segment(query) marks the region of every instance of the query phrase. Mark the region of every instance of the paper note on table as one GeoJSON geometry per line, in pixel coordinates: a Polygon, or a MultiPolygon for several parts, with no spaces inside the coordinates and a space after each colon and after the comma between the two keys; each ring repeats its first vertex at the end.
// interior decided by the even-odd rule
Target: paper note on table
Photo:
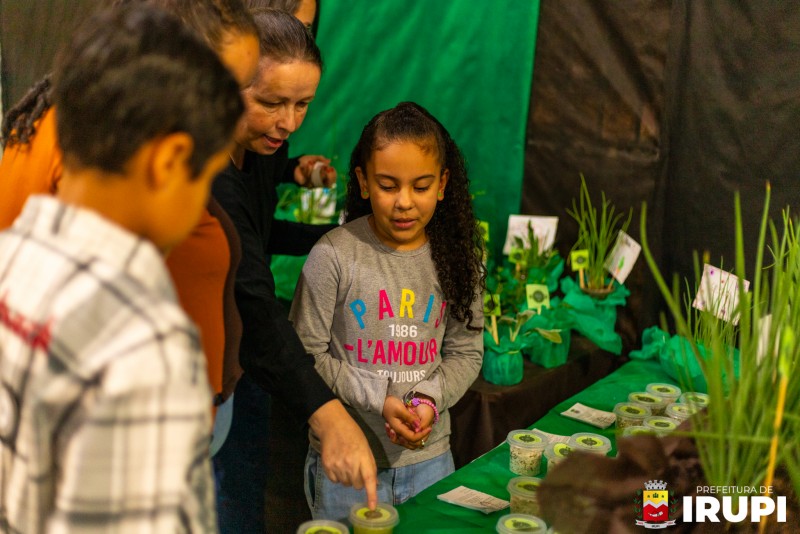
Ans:
{"type": "MultiPolygon", "coordinates": [[[[703,273],[697,294],[692,304],[694,308],[712,313],[719,318],[737,325],[739,318],[738,309],[739,301],[739,280],[737,276],[713,266],[704,263],[703,273]]],[[[749,281],[745,280],[742,282],[745,293],[749,290],[749,281]]]]}
{"type": "Polygon", "coordinates": [[[624,283],[636,262],[641,251],[641,245],[634,240],[627,234],[620,230],[615,244],[605,263],[604,267],[620,284],[624,283]]]}
{"type": "Polygon", "coordinates": [[[600,410],[586,406],[580,403],[575,403],[572,407],[561,413],[563,416],[587,423],[598,428],[607,428],[616,421],[616,414],[600,410]]]}
{"type": "Polygon", "coordinates": [[[487,514],[502,510],[509,506],[509,502],[476,490],[471,489],[464,486],[460,486],[451,491],[438,495],[438,499],[443,501],[487,514]]]}
{"type": "Polygon", "coordinates": [[[549,443],[567,443],[571,436],[566,436],[555,434],[549,433],[539,429],[534,428],[533,430],[540,432],[546,436],[547,436],[549,443]]]}
{"type": "Polygon", "coordinates": [[[547,216],[510,215],[509,217],[507,234],[502,254],[509,255],[514,244],[514,237],[520,237],[525,245],[528,246],[528,225],[530,225],[539,242],[539,252],[551,249],[554,245],[558,222],[558,217],[547,216]]]}

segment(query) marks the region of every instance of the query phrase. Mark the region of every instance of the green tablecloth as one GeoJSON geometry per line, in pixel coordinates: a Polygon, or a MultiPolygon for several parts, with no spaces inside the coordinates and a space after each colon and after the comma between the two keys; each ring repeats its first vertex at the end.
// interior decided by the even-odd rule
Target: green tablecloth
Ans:
{"type": "MultiPolygon", "coordinates": [[[[509,509],[487,515],[482,513],[439,501],[436,497],[461,485],[507,500],[509,496],[506,487],[508,481],[515,476],[509,469],[509,446],[503,443],[398,507],[400,522],[394,534],[461,533],[493,532],[498,519],[505,514],[510,513],[509,509]]],[[[635,391],[643,391],[647,384],[653,382],[676,383],[663,370],[657,360],[631,361],[598,382],[556,406],[545,416],[529,427],[555,434],[570,435],[579,432],[592,432],[608,436],[612,441],[611,456],[616,454],[614,426],[602,430],[587,424],[564,417],[559,414],[577,402],[606,411],[612,411],[616,403],[626,401],[629,393],[635,391]]],[[[547,463],[543,461],[540,477],[545,477],[547,463]]]]}

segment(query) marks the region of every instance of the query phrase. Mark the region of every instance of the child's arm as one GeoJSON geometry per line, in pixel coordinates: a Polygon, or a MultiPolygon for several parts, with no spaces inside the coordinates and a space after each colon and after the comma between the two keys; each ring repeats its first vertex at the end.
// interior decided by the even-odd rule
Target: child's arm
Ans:
{"type": "MultiPolygon", "coordinates": [[[[415,385],[413,389],[417,392],[432,398],[440,412],[455,404],[463,395],[477,377],[482,365],[483,355],[483,343],[482,330],[477,331],[467,330],[465,323],[459,321],[448,315],[446,323],[446,328],[441,349],[441,362],[437,369],[423,381],[415,385]]],[[[474,300],[471,308],[473,313],[472,325],[483,328],[483,309],[481,298],[474,300]]]]}
{"type": "Polygon", "coordinates": [[[335,250],[328,236],[324,236],[311,251],[305,263],[296,288],[290,313],[290,318],[307,352],[313,355],[316,361],[315,368],[341,401],[358,409],[382,415],[388,388],[388,378],[350,364],[331,355],[329,351],[332,336],[331,331],[337,306],[337,297],[340,280],[340,274],[335,250]]]}

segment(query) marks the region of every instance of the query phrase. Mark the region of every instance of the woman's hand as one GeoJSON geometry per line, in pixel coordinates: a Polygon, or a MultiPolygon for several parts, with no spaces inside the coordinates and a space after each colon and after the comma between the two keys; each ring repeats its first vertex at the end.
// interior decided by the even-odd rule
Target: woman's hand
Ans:
{"type": "Polygon", "coordinates": [[[298,165],[294,171],[294,179],[300,186],[309,188],[318,187],[330,187],[337,182],[337,172],[330,164],[330,159],[320,155],[305,155],[298,158],[298,165]],[[317,171],[314,167],[318,167],[317,171]]]}

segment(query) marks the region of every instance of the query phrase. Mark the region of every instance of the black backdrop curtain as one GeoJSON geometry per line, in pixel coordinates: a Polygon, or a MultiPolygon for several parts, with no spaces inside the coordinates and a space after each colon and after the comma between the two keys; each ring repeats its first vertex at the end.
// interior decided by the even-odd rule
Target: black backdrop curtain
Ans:
{"type": "MultiPolygon", "coordinates": [[[[778,216],[782,207],[798,203],[800,170],[800,12],[793,3],[754,1],[647,0],[612,2],[542,0],[528,127],[522,207],[524,213],[560,216],[559,246],[565,253],[575,241],[577,227],[564,211],[578,195],[579,173],[583,173],[596,200],[602,190],[620,209],[634,208],[634,220],[628,233],[640,241],[639,216],[642,200],[648,202],[648,239],[654,246],[664,272],[694,281],[692,251],[709,251],[711,263],[734,269],[733,191],[741,191],[750,267],[766,180],[772,181],[772,214],[778,216]]],[[[637,343],[640,330],[657,322],[660,300],[642,258],[629,278],[630,308],[620,315],[619,325],[628,348],[637,343]]]]}

